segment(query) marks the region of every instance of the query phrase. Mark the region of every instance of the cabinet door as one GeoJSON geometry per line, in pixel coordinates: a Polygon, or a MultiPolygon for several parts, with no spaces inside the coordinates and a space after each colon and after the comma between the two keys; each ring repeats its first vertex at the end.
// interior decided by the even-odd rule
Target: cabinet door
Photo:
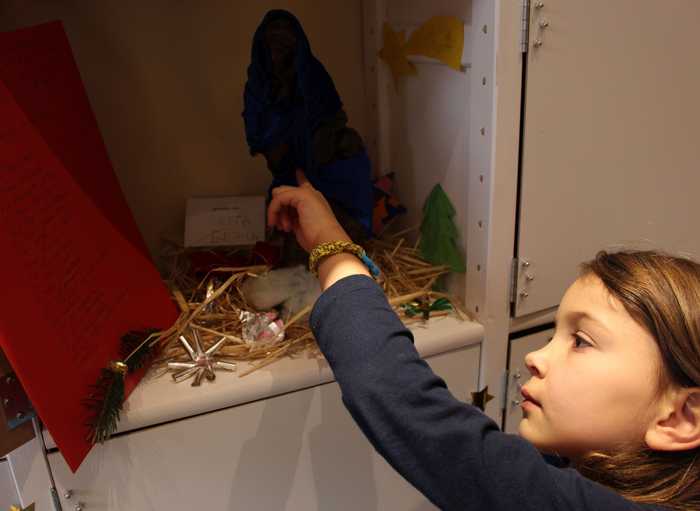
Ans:
{"type": "Polygon", "coordinates": [[[506,406],[504,417],[504,431],[513,434],[517,434],[519,422],[522,418],[522,412],[520,405],[522,398],[520,392],[521,386],[530,378],[530,374],[524,362],[525,356],[529,353],[537,350],[547,344],[554,334],[554,329],[548,329],[539,332],[512,339],[510,342],[510,348],[506,406]]]}
{"type": "Polygon", "coordinates": [[[34,438],[13,451],[7,455],[7,464],[12,476],[19,498],[17,502],[24,509],[31,504],[35,505],[36,511],[53,510],[54,508],[50,492],[50,475],[45,461],[42,457],[38,439],[34,438]]]}
{"type": "Polygon", "coordinates": [[[697,25],[700,18],[700,3],[695,0],[676,0],[669,2],[545,0],[531,3],[531,10],[523,126],[519,228],[516,253],[521,261],[516,308],[517,317],[557,305],[568,284],[576,277],[579,262],[593,257],[598,250],[631,246],[635,248],[657,247],[698,257],[700,244],[695,218],[699,218],[700,156],[697,128],[700,117],[700,68],[697,63],[697,25]]]}
{"type": "Polygon", "coordinates": [[[9,465],[6,459],[0,459],[0,509],[4,510],[9,509],[12,505],[17,506],[20,502],[15,483],[14,482],[9,465]]]}
{"type": "MultiPolygon", "coordinates": [[[[76,473],[72,474],[59,454],[50,454],[50,461],[60,495],[72,489],[71,499],[63,501],[64,509],[70,509],[80,501],[86,510],[105,511],[161,510],[188,511],[195,509],[230,510],[353,510],[409,509],[413,511],[426,511],[436,509],[405,481],[378,455],[356,426],[343,406],[337,384],[332,383],[120,436],[93,450],[76,473]]],[[[479,346],[474,346],[432,357],[427,360],[458,398],[465,399],[477,386],[479,346]]]]}

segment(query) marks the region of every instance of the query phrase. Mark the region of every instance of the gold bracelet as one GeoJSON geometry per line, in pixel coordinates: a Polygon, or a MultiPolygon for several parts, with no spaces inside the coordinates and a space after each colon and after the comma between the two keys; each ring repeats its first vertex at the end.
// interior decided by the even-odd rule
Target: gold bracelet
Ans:
{"type": "Polygon", "coordinates": [[[358,257],[368,268],[373,278],[376,278],[380,273],[379,269],[376,265],[367,255],[364,249],[360,246],[351,242],[345,241],[333,241],[319,244],[311,251],[309,261],[309,269],[314,275],[318,275],[318,265],[323,258],[340,253],[350,253],[358,257]]]}

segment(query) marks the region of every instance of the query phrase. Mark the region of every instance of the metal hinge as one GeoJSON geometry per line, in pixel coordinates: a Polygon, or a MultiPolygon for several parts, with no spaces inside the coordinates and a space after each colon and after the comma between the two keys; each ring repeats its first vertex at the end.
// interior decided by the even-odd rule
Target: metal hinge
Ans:
{"type": "Polygon", "coordinates": [[[7,420],[7,425],[9,429],[14,429],[20,426],[24,423],[32,420],[34,413],[31,403],[19,380],[13,372],[0,377],[0,405],[7,420]]]}
{"type": "Polygon", "coordinates": [[[519,261],[517,258],[513,258],[511,264],[510,281],[509,300],[511,304],[515,304],[516,300],[517,289],[518,277],[518,271],[519,261]]]}
{"type": "Polygon", "coordinates": [[[529,28],[530,6],[530,0],[522,0],[521,28],[521,53],[527,53],[529,48],[529,28]]]}
{"type": "Polygon", "coordinates": [[[505,412],[507,411],[507,407],[509,388],[509,381],[510,371],[507,369],[505,369],[502,376],[501,384],[500,401],[499,405],[501,410],[505,412]]]}

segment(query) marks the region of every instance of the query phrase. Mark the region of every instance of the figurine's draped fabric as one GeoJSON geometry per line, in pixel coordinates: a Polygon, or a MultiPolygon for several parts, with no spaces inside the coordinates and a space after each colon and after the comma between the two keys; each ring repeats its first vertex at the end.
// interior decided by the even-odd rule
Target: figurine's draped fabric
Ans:
{"type": "Polygon", "coordinates": [[[264,153],[274,177],[271,188],[284,184],[296,185],[295,169],[304,170],[310,182],[326,196],[342,206],[370,232],[373,196],[369,160],[361,142],[355,143],[349,129],[344,127],[347,119],[342,109],[342,103],[331,78],[323,66],[312,54],[308,40],[299,22],[291,13],[281,10],[272,10],[267,13],[254,35],[247,81],[244,94],[245,109],[243,113],[247,141],[252,155],[264,153]],[[355,149],[348,151],[346,142],[348,138],[355,149]],[[286,68],[284,62],[285,50],[289,53],[286,68]]]}

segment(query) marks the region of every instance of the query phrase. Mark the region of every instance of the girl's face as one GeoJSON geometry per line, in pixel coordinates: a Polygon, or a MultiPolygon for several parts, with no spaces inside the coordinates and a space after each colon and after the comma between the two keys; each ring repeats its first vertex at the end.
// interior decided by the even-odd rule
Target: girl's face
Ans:
{"type": "Polygon", "coordinates": [[[578,278],[565,293],[557,313],[555,335],[545,347],[526,356],[525,361],[532,376],[523,387],[523,418],[519,426],[520,434],[544,452],[575,458],[591,451],[606,451],[624,443],[643,442],[645,433],[655,416],[661,360],[660,352],[652,336],[632,319],[620,302],[613,298],[595,275],[578,278]]]}

